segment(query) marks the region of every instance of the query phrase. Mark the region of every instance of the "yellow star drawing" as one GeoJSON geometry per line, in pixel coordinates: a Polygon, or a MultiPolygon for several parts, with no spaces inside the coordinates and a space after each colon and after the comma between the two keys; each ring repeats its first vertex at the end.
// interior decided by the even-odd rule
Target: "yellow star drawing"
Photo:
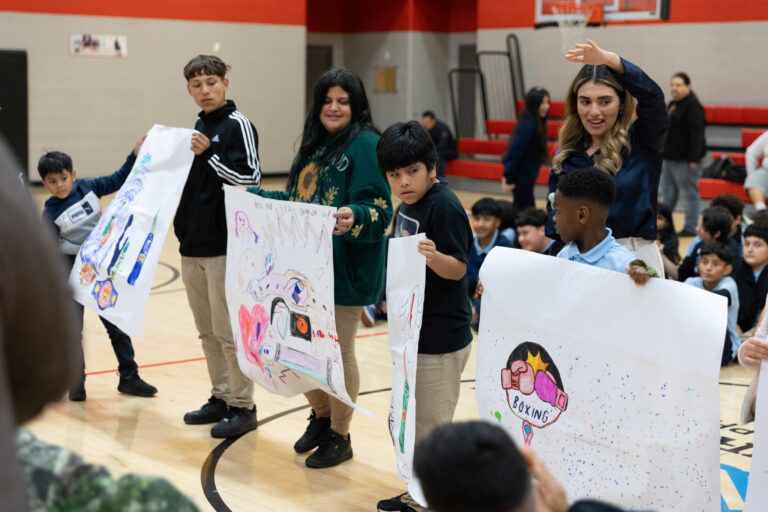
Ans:
{"type": "Polygon", "coordinates": [[[526,362],[530,364],[533,369],[534,377],[539,370],[544,371],[548,368],[548,363],[543,363],[540,357],[540,351],[536,354],[535,358],[529,351],[528,356],[526,362]]]}

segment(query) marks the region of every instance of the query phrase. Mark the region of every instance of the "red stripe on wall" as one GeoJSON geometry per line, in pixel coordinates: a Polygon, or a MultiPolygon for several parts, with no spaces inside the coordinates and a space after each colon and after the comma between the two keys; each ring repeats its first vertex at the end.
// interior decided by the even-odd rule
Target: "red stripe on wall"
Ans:
{"type": "Polygon", "coordinates": [[[475,31],[477,27],[477,0],[392,0],[388,1],[374,0],[326,0],[322,1],[308,0],[307,15],[307,31],[312,32],[353,33],[407,31],[446,32],[468,32],[475,31]]]}
{"type": "Polygon", "coordinates": [[[206,21],[298,25],[303,26],[306,22],[306,0],[216,0],[136,0],[131,2],[110,0],[80,0],[76,3],[69,0],[3,0],[2,11],[54,14],[80,15],[206,21]]]}

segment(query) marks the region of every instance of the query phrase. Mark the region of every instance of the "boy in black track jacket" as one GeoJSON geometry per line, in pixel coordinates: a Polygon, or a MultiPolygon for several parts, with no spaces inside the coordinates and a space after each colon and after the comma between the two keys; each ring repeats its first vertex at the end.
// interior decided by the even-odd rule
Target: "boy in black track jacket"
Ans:
{"type": "Polygon", "coordinates": [[[225,98],[229,82],[225,77],[229,67],[217,57],[200,55],[191,60],[184,69],[188,92],[201,109],[191,141],[191,148],[195,156],[179,205],[174,222],[174,230],[179,241],[182,260],[182,276],[189,302],[201,340],[212,385],[211,397],[200,409],[187,413],[183,420],[188,424],[216,423],[211,430],[212,437],[225,438],[238,436],[257,427],[256,409],[252,398],[253,382],[241,372],[238,364],[225,295],[225,278],[227,235],[223,185],[260,186],[261,172],[258,157],[258,138],[255,128],[245,116],[236,110],[234,102],[225,98]]]}

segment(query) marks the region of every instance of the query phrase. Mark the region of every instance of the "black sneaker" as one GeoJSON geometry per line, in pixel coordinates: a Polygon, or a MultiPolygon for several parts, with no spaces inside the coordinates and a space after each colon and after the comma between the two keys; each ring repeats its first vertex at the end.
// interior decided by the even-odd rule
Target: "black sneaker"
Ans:
{"type": "Polygon", "coordinates": [[[414,508],[411,507],[402,501],[402,497],[407,493],[402,494],[392,498],[379,501],[377,505],[377,510],[380,512],[416,512],[414,508]]]}
{"type": "Polygon", "coordinates": [[[86,400],[86,393],[84,385],[84,380],[77,385],[73,388],[69,390],[68,395],[70,401],[75,401],[77,402],[86,400]]]}
{"type": "Polygon", "coordinates": [[[683,237],[693,237],[697,236],[697,233],[693,230],[684,229],[678,233],[678,236],[683,237]]]}
{"type": "Polygon", "coordinates": [[[157,388],[143,381],[137,374],[128,378],[121,377],[117,388],[119,392],[130,395],[142,397],[153,397],[157,392],[157,388]]]}
{"type": "Polygon", "coordinates": [[[184,415],[184,423],[189,424],[199,424],[216,423],[223,419],[227,414],[228,408],[224,400],[211,396],[206,404],[205,404],[198,410],[189,412],[184,415]]]}
{"type": "Polygon", "coordinates": [[[317,447],[328,435],[330,431],[330,425],[331,421],[329,417],[318,418],[314,410],[312,410],[308,419],[309,423],[304,433],[301,437],[294,445],[294,450],[298,453],[305,453],[317,447]]]}
{"type": "Polygon", "coordinates": [[[251,409],[236,407],[229,407],[229,411],[225,417],[211,428],[211,436],[215,438],[227,438],[236,437],[257,428],[258,424],[256,413],[256,406],[251,409]]]}
{"type": "Polygon", "coordinates": [[[351,446],[351,435],[346,440],[339,434],[331,429],[326,438],[320,444],[317,450],[305,460],[306,467],[315,468],[325,468],[332,467],[352,458],[353,454],[351,446]]]}

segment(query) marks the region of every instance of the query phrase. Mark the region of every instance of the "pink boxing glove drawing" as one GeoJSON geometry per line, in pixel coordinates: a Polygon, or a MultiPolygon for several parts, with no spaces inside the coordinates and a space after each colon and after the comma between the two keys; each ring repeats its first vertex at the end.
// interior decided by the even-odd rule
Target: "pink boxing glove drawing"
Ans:
{"type": "Polygon", "coordinates": [[[561,378],[554,361],[541,345],[531,342],[524,342],[515,348],[508,359],[506,367],[501,370],[502,389],[506,391],[508,404],[512,412],[523,421],[522,427],[525,444],[530,445],[533,435],[533,427],[542,428],[557,421],[561,413],[566,410],[568,403],[568,396],[564,390],[561,378]]]}

